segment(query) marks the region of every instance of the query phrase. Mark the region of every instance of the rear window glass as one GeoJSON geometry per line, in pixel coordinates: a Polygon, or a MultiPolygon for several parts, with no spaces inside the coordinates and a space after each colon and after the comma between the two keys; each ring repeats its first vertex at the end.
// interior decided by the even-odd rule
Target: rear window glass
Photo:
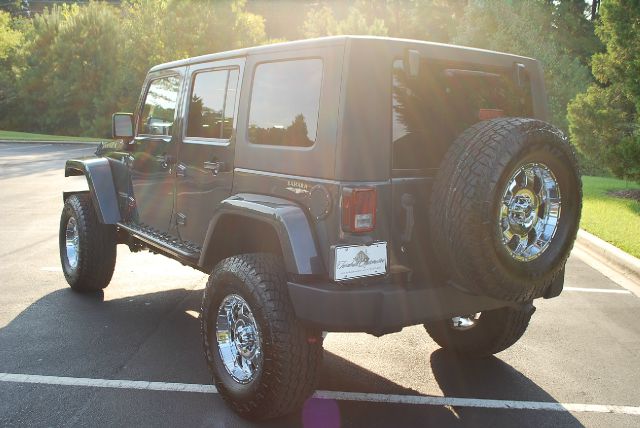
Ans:
{"type": "Polygon", "coordinates": [[[306,147],[313,145],[316,139],[322,78],[322,61],[318,59],[305,59],[261,64],[256,67],[251,98],[249,120],[249,139],[251,143],[267,145],[306,147]]]}
{"type": "Polygon", "coordinates": [[[168,76],[151,81],[146,97],[139,123],[139,133],[151,135],[171,135],[174,120],[180,81],[179,76],[168,76]]]}
{"type": "Polygon", "coordinates": [[[519,116],[530,117],[532,113],[532,105],[529,82],[522,79],[520,85],[515,84],[513,70],[480,69],[469,64],[421,61],[419,75],[414,78],[408,76],[403,69],[403,61],[397,59],[393,64],[393,94],[392,98],[393,116],[392,138],[393,144],[393,169],[424,169],[437,168],[449,146],[459,134],[478,121],[495,116],[519,116]]]}
{"type": "Polygon", "coordinates": [[[238,69],[225,69],[197,73],[194,77],[193,87],[191,93],[187,123],[187,137],[222,139],[230,139],[233,128],[234,113],[238,75],[238,69]]]}

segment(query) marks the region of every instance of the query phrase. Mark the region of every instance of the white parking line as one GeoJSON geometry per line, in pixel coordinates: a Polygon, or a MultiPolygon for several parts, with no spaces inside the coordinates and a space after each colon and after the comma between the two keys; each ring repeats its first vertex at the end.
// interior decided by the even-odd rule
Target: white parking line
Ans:
{"type": "Polygon", "coordinates": [[[634,294],[631,291],[623,289],[602,289],[592,288],[570,287],[564,287],[562,291],[576,291],[580,292],[599,293],[623,294],[634,294]]]}
{"type": "MultiPolygon", "coordinates": [[[[388,394],[366,393],[331,391],[316,391],[314,398],[377,403],[464,407],[515,410],[534,410],[574,412],[610,413],[640,416],[640,406],[625,406],[601,404],[588,404],[524,401],[482,399],[388,394]]],[[[216,387],[212,385],[121,380],[65,377],[6,373],[0,373],[0,382],[38,384],[138,390],[182,392],[213,394],[217,393],[216,387]]]]}
{"type": "Polygon", "coordinates": [[[640,285],[633,279],[624,275],[624,274],[602,262],[597,258],[593,256],[587,251],[583,249],[581,245],[576,244],[573,249],[571,255],[576,257],[591,267],[598,271],[621,287],[628,290],[633,294],[640,298],[640,285]]]}

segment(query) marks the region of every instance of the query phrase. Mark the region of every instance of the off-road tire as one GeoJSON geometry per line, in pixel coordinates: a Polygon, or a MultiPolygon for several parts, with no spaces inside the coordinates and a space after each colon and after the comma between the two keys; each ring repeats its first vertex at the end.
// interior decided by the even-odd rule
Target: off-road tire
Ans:
{"type": "Polygon", "coordinates": [[[70,195],[64,205],[61,216],[59,235],[59,247],[62,270],[68,283],[74,291],[83,292],[93,292],[101,290],[108,286],[114,271],[116,259],[116,231],[114,226],[100,223],[89,194],[80,194],[70,195]],[[70,218],[74,218],[76,222],[79,242],[78,247],[78,259],[75,268],[70,265],[67,255],[65,241],[66,228],[70,218]]]}
{"type": "Polygon", "coordinates": [[[579,225],[582,196],[582,186],[574,152],[564,134],[551,125],[534,119],[502,118],[477,123],[458,137],[447,153],[435,180],[430,207],[430,234],[437,257],[455,283],[471,292],[509,301],[526,302],[543,295],[563,268],[573,245],[579,225]],[[501,200],[507,181],[518,167],[528,163],[544,163],[556,177],[562,198],[561,212],[556,231],[547,248],[537,258],[527,261],[517,260],[509,255],[503,244],[498,219],[501,200]]]}
{"type": "Polygon", "coordinates": [[[322,339],[319,333],[312,333],[299,323],[287,293],[286,278],[282,263],[276,255],[263,253],[234,256],[221,261],[214,269],[210,276],[203,296],[201,312],[201,331],[205,357],[216,387],[223,398],[238,414],[249,419],[268,419],[288,414],[299,409],[307,398],[313,393],[322,356],[322,339]],[[263,364],[249,383],[243,384],[233,379],[226,370],[220,356],[216,333],[216,321],[220,305],[225,298],[232,294],[240,295],[250,307],[260,331],[263,364]]]}
{"type": "Polygon", "coordinates": [[[426,323],[424,327],[432,339],[442,348],[465,358],[485,358],[505,350],[517,342],[525,332],[535,308],[530,304],[526,304],[521,307],[508,307],[482,312],[477,320],[475,325],[467,330],[454,330],[451,319],[426,323]]]}

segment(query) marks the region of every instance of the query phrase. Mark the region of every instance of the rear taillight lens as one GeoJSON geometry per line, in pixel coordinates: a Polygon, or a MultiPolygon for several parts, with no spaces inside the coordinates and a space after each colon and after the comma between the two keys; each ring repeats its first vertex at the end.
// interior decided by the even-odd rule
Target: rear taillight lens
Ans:
{"type": "Polygon", "coordinates": [[[342,224],[343,230],[356,233],[373,231],[375,227],[376,217],[376,190],[373,188],[348,188],[343,188],[342,195],[342,224]]]}

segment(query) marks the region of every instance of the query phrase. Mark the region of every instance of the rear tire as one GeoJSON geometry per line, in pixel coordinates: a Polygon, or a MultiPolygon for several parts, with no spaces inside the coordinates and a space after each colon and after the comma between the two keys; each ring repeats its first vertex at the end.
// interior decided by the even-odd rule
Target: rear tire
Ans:
{"type": "Polygon", "coordinates": [[[505,350],[517,342],[525,332],[535,308],[530,303],[517,308],[507,307],[480,313],[473,326],[466,329],[457,329],[451,319],[431,322],[424,325],[427,332],[434,341],[444,349],[466,358],[485,358],[505,350]]]}
{"type": "Polygon", "coordinates": [[[322,339],[319,333],[309,331],[300,324],[296,317],[286,289],[286,276],[280,259],[274,255],[258,253],[235,256],[221,261],[211,274],[203,296],[201,312],[201,325],[203,345],[206,360],[216,386],[223,399],[241,416],[251,419],[268,419],[288,414],[299,409],[307,398],[314,392],[317,375],[322,357],[322,339]]]}
{"type": "Polygon", "coordinates": [[[93,292],[101,290],[108,286],[114,271],[116,259],[116,231],[114,226],[100,223],[89,194],[80,193],[69,196],[65,203],[61,216],[59,234],[59,246],[62,269],[68,283],[75,292],[93,292]]]}
{"type": "Polygon", "coordinates": [[[580,220],[582,187],[574,152],[562,133],[549,124],[533,119],[503,118],[477,123],[459,136],[449,150],[436,177],[430,208],[430,226],[435,252],[451,280],[471,292],[509,301],[526,302],[542,296],[563,269],[574,242],[580,220]]]}

